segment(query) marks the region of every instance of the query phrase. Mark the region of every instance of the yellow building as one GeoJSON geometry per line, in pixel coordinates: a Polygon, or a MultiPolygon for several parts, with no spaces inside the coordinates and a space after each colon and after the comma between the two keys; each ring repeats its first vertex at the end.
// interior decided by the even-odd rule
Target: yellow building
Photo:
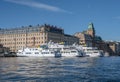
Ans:
{"type": "MultiPolygon", "coordinates": [[[[19,49],[25,47],[36,47],[40,45],[41,44],[49,42],[51,39],[54,42],[61,42],[65,41],[70,44],[73,44],[75,42],[79,42],[79,39],[73,36],[72,35],[70,40],[69,38],[69,40],[65,38],[68,36],[65,36],[64,31],[64,30],[55,26],[46,25],[45,23],[45,25],[41,25],[40,27],[40,25],[34,26],[29,25],[29,26],[17,28],[7,29],[1,29],[0,32],[0,44],[1,44],[5,47],[11,48],[10,49],[13,53],[15,50],[15,52],[19,49]]],[[[70,38],[70,37],[71,36],[67,37],[70,38]]]]}

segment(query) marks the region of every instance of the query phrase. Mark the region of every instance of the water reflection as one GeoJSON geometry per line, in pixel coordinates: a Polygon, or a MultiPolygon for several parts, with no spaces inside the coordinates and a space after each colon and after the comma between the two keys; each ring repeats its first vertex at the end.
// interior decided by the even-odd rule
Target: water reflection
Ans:
{"type": "Polygon", "coordinates": [[[50,81],[60,82],[67,81],[72,81],[76,82],[81,80],[82,81],[97,81],[95,80],[107,81],[111,80],[115,81],[119,79],[120,71],[118,68],[120,67],[120,59],[119,57],[99,58],[91,58],[87,57],[81,58],[77,57],[69,58],[60,57],[62,58],[45,58],[27,57],[16,57],[12,58],[0,58],[0,80],[4,81],[8,80],[9,81],[29,80],[34,81],[41,81],[45,82],[50,81]]]}

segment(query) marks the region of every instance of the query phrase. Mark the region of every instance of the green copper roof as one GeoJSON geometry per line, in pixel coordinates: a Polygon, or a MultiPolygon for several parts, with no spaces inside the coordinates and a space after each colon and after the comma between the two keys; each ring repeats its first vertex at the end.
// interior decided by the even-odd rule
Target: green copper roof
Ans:
{"type": "Polygon", "coordinates": [[[89,29],[94,29],[93,23],[89,23],[88,28],[89,29]]]}
{"type": "Polygon", "coordinates": [[[98,41],[102,41],[102,38],[99,36],[95,36],[95,40],[98,41]]]}

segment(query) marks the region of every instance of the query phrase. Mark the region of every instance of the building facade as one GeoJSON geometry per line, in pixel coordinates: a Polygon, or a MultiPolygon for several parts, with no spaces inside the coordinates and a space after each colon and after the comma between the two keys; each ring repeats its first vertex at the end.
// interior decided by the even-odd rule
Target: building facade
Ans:
{"type": "Polygon", "coordinates": [[[114,41],[105,41],[105,42],[107,45],[109,51],[108,51],[110,55],[120,55],[120,42],[114,41]]]}
{"type": "Polygon", "coordinates": [[[79,38],[76,37],[72,35],[64,34],[64,39],[63,37],[65,44],[70,45],[74,44],[75,43],[79,44],[79,38]]]}
{"type": "Polygon", "coordinates": [[[73,35],[79,38],[79,44],[85,46],[91,47],[92,45],[92,37],[89,35],[82,33],[78,32],[73,35]]]}
{"type": "Polygon", "coordinates": [[[120,57],[120,42],[116,42],[117,47],[117,51],[116,49],[117,52],[117,56],[118,54],[120,57]]]}
{"type": "MultiPolygon", "coordinates": [[[[79,43],[84,46],[85,44],[85,46],[94,47],[96,44],[96,40],[97,36],[95,34],[95,29],[93,23],[89,23],[88,28],[88,29],[82,32],[78,32],[73,35],[79,38],[79,43]]],[[[98,40],[97,41],[98,43],[98,40]]]]}
{"type": "Polygon", "coordinates": [[[70,35],[71,36],[67,36],[64,34],[64,30],[55,26],[51,26],[51,25],[44,24],[44,25],[31,26],[31,25],[24,27],[9,29],[1,29],[0,32],[0,44],[1,44],[5,47],[11,48],[9,49],[13,52],[16,52],[17,50],[22,48],[25,47],[37,47],[41,44],[49,42],[51,39],[54,42],[61,42],[66,41],[66,43],[73,44],[74,42],[78,42],[79,41],[78,38],[75,37],[70,35]]]}

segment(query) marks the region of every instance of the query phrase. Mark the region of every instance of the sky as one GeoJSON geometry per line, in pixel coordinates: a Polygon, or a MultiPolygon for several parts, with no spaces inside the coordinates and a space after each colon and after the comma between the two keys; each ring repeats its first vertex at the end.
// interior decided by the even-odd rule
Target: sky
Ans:
{"type": "Polygon", "coordinates": [[[38,24],[40,25],[47,24],[54,25],[63,28],[65,33],[67,34],[71,34],[72,35],[77,32],[82,32],[83,30],[87,30],[89,23],[92,22],[96,31],[96,35],[101,36],[103,40],[109,40],[120,41],[120,0],[0,0],[0,28],[18,28],[22,26],[34,25],[32,26],[34,26],[38,24]]]}

